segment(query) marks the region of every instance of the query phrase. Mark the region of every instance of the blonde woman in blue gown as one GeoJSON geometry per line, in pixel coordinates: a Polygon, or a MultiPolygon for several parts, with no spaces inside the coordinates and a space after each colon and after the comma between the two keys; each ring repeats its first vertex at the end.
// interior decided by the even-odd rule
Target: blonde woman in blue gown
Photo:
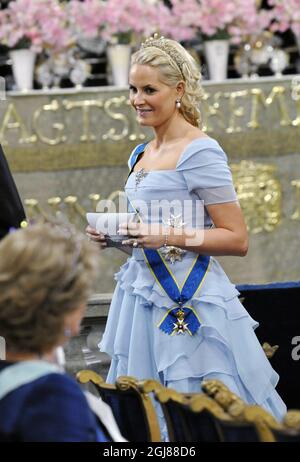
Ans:
{"type": "MultiPolygon", "coordinates": [[[[153,128],[154,136],[149,142],[137,146],[129,158],[129,174],[125,189],[131,210],[139,210],[141,222],[120,226],[120,232],[124,235],[124,245],[132,246],[132,254],[115,276],[117,283],[111,304],[105,332],[100,345],[101,350],[109,354],[112,359],[107,381],[114,382],[119,375],[128,375],[143,379],[152,378],[181,392],[201,392],[201,380],[217,378],[248,403],[260,405],[281,420],[287,409],[275,389],[278,379],[253,331],[259,324],[252,319],[238,299],[238,291],[228,278],[215,257],[227,255],[241,257],[246,255],[248,247],[247,230],[235,191],[226,155],[218,142],[205,134],[201,129],[199,105],[202,98],[201,78],[197,64],[188,52],[178,43],[172,40],[156,37],[147,40],[133,56],[129,79],[131,104],[141,125],[153,128]],[[161,218],[154,205],[162,200],[182,204],[181,213],[174,212],[161,218]],[[195,215],[198,209],[203,211],[203,226],[195,226],[195,215]],[[183,206],[188,203],[192,213],[186,214],[183,206]]],[[[87,234],[105,248],[105,236],[88,227],[87,234]]]]}

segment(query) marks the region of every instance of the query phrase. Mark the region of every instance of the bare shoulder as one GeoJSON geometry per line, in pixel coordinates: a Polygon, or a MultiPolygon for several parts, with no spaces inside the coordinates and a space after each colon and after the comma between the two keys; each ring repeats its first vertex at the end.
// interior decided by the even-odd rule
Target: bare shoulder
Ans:
{"type": "Polygon", "coordinates": [[[200,130],[196,128],[194,129],[196,130],[192,130],[183,137],[179,144],[180,144],[180,150],[182,150],[186,148],[189,144],[197,140],[208,138],[210,137],[200,130]]]}
{"type": "Polygon", "coordinates": [[[209,136],[198,128],[194,127],[194,128],[190,130],[185,138],[187,143],[191,142],[197,139],[205,138],[209,138],[209,136]]]}

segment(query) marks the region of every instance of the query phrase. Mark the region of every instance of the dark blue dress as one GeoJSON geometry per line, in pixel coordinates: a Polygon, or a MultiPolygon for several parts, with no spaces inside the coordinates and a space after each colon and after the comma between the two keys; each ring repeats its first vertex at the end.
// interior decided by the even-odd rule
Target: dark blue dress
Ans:
{"type": "MultiPolygon", "coordinates": [[[[7,441],[32,442],[82,442],[111,441],[98,420],[89,407],[82,391],[76,382],[66,374],[58,373],[50,373],[16,388],[3,396],[0,400],[0,442],[7,441]]],[[[0,361],[0,376],[12,364],[5,361],[0,361]]]]}

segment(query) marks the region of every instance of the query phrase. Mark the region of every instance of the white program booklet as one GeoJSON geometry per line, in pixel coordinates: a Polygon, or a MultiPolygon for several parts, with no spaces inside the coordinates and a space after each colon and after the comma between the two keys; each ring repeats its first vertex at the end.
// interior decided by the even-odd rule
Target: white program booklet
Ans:
{"type": "Polygon", "coordinates": [[[106,236],[107,245],[111,247],[122,247],[122,241],[126,239],[126,235],[119,235],[117,232],[121,223],[127,223],[132,221],[137,222],[137,214],[133,212],[134,213],[100,213],[95,212],[93,213],[87,213],[86,216],[88,222],[90,226],[100,232],[106,236]]]}

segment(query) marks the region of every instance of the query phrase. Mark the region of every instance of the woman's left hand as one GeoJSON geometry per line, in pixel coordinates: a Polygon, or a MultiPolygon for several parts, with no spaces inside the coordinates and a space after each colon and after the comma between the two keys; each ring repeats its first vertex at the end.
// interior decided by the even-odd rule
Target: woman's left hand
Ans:
{"type": "Polygon", "coordinates": [[[160,224],[148,223],[150,224],[142,223],[131,222],[120,224],[118,234],[126,236],[125,240],[121,243],[124,245],[131,245],[133,248],[138,247],[156,249],[160,248],[164,245],[166,233],[168,233],[168,229],[164,227],[160,224]]]}

